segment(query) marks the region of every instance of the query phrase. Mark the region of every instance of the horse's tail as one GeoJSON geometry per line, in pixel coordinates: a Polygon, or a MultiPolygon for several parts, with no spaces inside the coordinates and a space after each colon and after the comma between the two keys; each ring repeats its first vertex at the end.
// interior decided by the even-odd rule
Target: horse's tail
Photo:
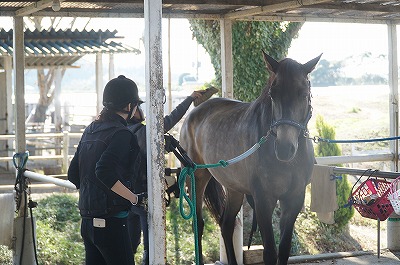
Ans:
{"type": "Polygon", "coordinates": [[[213,217],[217,222],[219,224],[225,205],[226,196],[222,185],[213,177],[212,176],[206,187],[206,189],[204,195],[204,200],[207,207],[210,211],[213,217]]]}

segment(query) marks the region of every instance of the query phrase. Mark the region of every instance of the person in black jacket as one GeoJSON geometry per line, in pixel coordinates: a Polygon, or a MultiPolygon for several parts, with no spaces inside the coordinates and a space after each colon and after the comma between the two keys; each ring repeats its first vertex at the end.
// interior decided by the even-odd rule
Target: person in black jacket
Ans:
{"type": "MultiPolygon", "coordinates": [[[[128,123],[128,127],[137,137],[140,148],[140,160],[139,173],[136,181],[134,184],[134,190],[138,193],[147,192],[147,176],[146,165],[147,167],[146,158],[146,126],[142,123],[144,120],[144,115],[142,110],[139,105],[133,117],[128,123]]],[[[143,242],[144,248],[142,264],[147,265],[149,264],[149,256],[148,249],[149,245],[148,238],[148,233],[147,210],[140,206],[133,206],[129,214],[128,221],[128,225],[133,247],[133,251],[135,254],[140,243],[142,230],[143,232],[143,242]],[[139,222],[141,225],[137,225],[139,222]]],[[[164,131],[167,132],[175,126],[182,118],[194,100],[200,98],[204,92],[204,91],[195,91],[176,107],[171,113],[171,114],[164,117],[164,131]]]]}
{"type": "Polygon", "coordinates": [[[127,121],[132,117],[141,101],[138,95],[137,85],[131,80],[122,75],[109,81],[104,88],[103,97],[104,108],[96,119],[85,129],[69,168],[68,173],[68,178],[79,190],[79,208],[82,219],[81,232],[85,247],[85,265],[134,265],[132,248],[127,225],[127,219],[131,205],[139,205],[145,201],[146,193],[134,194],[132,185],[137,170],[132,162],[138,157],[139,149],[136,136],[127,127],[127,121]]]}

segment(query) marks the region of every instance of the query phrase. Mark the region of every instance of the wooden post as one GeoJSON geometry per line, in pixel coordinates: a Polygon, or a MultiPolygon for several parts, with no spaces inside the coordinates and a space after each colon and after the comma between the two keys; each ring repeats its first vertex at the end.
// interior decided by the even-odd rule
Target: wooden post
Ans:
{"type": "MultiPolygon", "coordinates": [[[[395,137],[399,136],[399,118],[398,79],[397,38],[396,24],[388,21],[388,48],[389,70],[389,80],[388,80],[390,92],[389,112],[390,116],[390,136],[395,137]]],[[[387,247],[391,250],[400,250],[400,241],[396,239],[400,237],[400,227],[398,224],[399,219],[395,217],[388,219],[387,226],[387,247]]],[[[390,141],[390,150],[394,155],[394,159],[391,168],[392,171],[398,172],[398,158],[399,160],[398,140],[390,141]]]]}
{"type": "Polygon", "coordinates": [[[222,86],[222,97],[229,98],[234,98],[233,91],[233,73],[232,50],[232,21],[228,19],[221,19],[220,22],[221,46],[221,64],[222,86]]]}
{"type": "MultiPolygon", "coordinates": [[[[221,45],[221,63],[222,85],[222,97],[231,98],[234,96],[233,89],[233,72],[232,49],[232,21],[229,19],[220,19],[221,45]]],[[[238,264],[243,264],[243,210],[241,209],[238,214],[237,219],[235,223],[235,227],[233,237],[235,254],[238,264]]],[[[222,237],[221,236],[220,243],[220,258],[222,263],[227,264],[227,258],[226,254],[225,247],[222,237]]]]}
{"type": "Polygon", "coordinates": [[[144,37],[145,47],[145,63],[146,107],[146,115],[147,119],[146,124],[147,160],[148,198],[149,206],[148,211],[149,239],[149,260],[150,264],[166,264],[166,240],[165,219],[164,180],[165,176],[164,171],[164,163],[165,159],[164,154],[163,115],[163,102],[164,96],[162,62],[162,36],[161,32],[162,26],[162,0],[144,0],[144,7],[145,33],[144,37]]]}
{"type": "MultiPolygon", "coordinates": [[[[16,146],[16,153],[24,153],[26,150],[25,123],[25,112],[24,85],[25,87],[24,78],[24,72],[25,62],[24,58],[25,54],[24,49],[24,28],[23,17],[14,17],[13,43],[14,47],[13,51],[14,67],[14,86],[15,108],[15,118],[16,132],[15,136],[16,146]]],[[[14,230],[15,246],[13,249],[13,256],[14,264],[35,264],[33,243],[32,232],[35,228],[35,223],[33,219],[33,227],[31,224],[31,218],[27,216],[27,211],[23,210],[26,208],[23,199],[19,209],[18,216],[14,221],[14,230]]]]}
{"type": "Polygon", "coordinates": [[[102,66],[103,68],[102,61],[102,55],[101,53],[97,53],[96,56],[96,84],[97,104],[96,103],[97,110],[97,115],[100,113],[103,107],[102,103],[103,91],[103,71],[102,66]]]}

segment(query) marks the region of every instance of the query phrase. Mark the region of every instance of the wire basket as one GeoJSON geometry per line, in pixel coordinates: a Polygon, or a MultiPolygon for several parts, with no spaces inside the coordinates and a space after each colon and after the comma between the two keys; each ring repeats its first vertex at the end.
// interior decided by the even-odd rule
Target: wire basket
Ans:
{"type": "Polygon", "coordinates": [[[389,199],[394,210],[397,215],[400,215],[400,177],[398,177],[392,182],[389,188],[388,199],[389,199]]]}
{"type": "MultiPolygon", "coordinates": [[[[394,210],[391,203],[388,198],[389,190],[391,183],[385,180],[376,178],[371,178],[372,172],[368,179],[362,183],[360,185],[351,195],[349,199],[354,207],[360,214],[361,216],[382,221],[386,220],[393,212],[394,210]]],[[[354,185],[353,189],[356,183],[364,176],[361,176],[354,185]]]]}

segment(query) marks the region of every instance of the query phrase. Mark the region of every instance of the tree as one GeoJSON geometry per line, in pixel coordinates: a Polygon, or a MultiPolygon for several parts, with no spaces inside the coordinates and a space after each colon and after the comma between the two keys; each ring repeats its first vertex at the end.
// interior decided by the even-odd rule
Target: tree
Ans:
{"type": "MultiPolygon", "coordinates": [[[[245,101],[251,101],[258,97],[266,84],[268,74],[262,56],[262,49],[274,58],[278,60],[282,59],[286,56],[292,40],[297,34],[303,23],[281,22],[247,21],[237,21],[232,23],[232,43],[233,65],[233,86],[235,98],[245,101]]],[[[215,80],[216,86],[221,86],[221,73],[220,26],[219,21],[213,20],[193,20],[189,20],[193,35],[209,54],[215,70],[215,80]]]]}
{"type": "Polygon", "coordinates": [[[311,81],[314,87],[315,86],[323,87],[328,86],[333,86],[338,85],[338,80],[342,79],[341,74],[341,69],[343,66],[341,61],[339,62],[330,62],[324,59],[321,59],[316,68],[311,74],[311,81]]]}
{"type": "MultiPolygon", "coordinates": [[[[37,105],[33,114],[28,122],[45,122],[46,118],[46,113],[48,108],[52,102],[54,98],[55,94],[54,86],[54,82],[56,71],[55,66],[48,69],[40,68],[37,69],[37,81],[39,89],[39,100],[37,105]]],[[[25,22],[25,28],[31,28],[36,29],[40,31],[47,29],[56,28],[60,26],[61,20],[64,18],[55,18],[53,17],[49,18],[49,22],[44,23],[43,17],[29,17],[25,22]],[[44,24],[48,24],[45,28],[44,24]]],[[[69,23],[69,27],[71,28],[75,25],[76,18],[72,18],[72,19],[69,23]]],[[[61,78],[63,77],[66,70],[64,66],[61,70],[61,78]]]]}

